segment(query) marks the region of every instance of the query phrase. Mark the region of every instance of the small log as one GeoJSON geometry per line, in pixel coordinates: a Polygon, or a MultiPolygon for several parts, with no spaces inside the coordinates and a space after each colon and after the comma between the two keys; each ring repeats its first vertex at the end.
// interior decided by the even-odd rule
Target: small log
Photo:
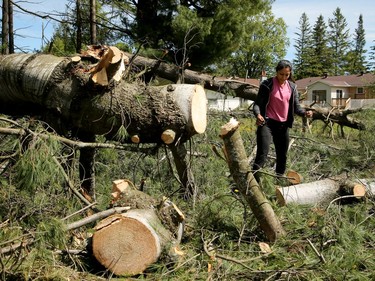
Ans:
{"type": "Polygon", "coordinates": [[[366,187],[359,182],[355,182],[347,180],[323,179],[325,180],[321,180],[308,183],[300,184],[284,187],[280,187],[276,188],[276,196],[278,204],[284,206],[291,203],[300,204],[316,204],[323,205],[328,203],[338,196],[343,195],[352,195],[359,198],[365,196],[366,192],[366,187]]]}
{"type": "Polygon", "coordinates": [[[281,224],[274,212],[269,202],[262,191],[250,170],[245,150],[242,139],[238,130],[239,122],[233,118],[230,121],[221,127],[220,136],[224,142],[225,154],[231,174],[240,192],[246,200],[259,223],[261,228],[264,232],[270,241],[274,241],[285,234],[281,224]]]}
{"type": "Polygon", "coordinates": [[[135,209],[123,214],[111,216],[96,226],[92,241],[93,253],[96,259],[104,266],[116,275],[133,275],[142,273],[149,265],[156,262],[164,250],[170,252],[169,248],[173,243],[173,239],[171,234],[162,224],[154,210],[150,209],[135,209]]]}
{"type": "Polygon", "coordinates": [[[313,204],[325,202],[330,201],[336,197],[337,190],[339,189],[339,184],[336,180],[326,179],[324,180],[284,187],[276,187],[276,195],[277,201],[279,205],[284,206],[291,203],[304,204],[313,204]]]}

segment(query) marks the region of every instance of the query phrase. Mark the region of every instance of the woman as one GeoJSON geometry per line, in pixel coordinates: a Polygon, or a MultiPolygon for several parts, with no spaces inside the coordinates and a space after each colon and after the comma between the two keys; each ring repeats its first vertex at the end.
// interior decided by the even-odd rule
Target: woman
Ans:
{"type": "Polygon", "coordinates": [[[257,131],[257,152],[253,167],[256,178],[259,182],[259,175],[255,172],[263,167],[266,161],[272,139],[274,144],[276,153],[276,174],[280,176],[284,175],[286,168],[288,145],[289,147],[289,128],[291,128],[294,120],[294,114],[301,116],[312,117],[312,111],[307,111],[300,106],[298,96],[297,87],[292,77],[292,64],[286,60],[281,60],[276,67],[276,75],[262,82],[260,86],[258,94],[253,107],[253,112],[256,117],[257,131]]]}

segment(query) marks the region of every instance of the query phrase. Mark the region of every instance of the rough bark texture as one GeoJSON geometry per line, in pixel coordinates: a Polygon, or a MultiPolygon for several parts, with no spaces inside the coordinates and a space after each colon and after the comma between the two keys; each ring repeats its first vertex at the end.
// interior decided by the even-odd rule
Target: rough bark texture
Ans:
{"type": "Polygon", "coordinates": [[[123,79],[118,82],[109,80],[109,86],[102,86],[94,84],[84,67],[82,61],[76,62],[70,58],[63,58],[41,54],[15,54],[0,57],[0,111],[9,115],[23,114],[33,114],[50,123],[58,132],[63,134],[73,129],[78,130],[82,129],[89,133],[103,135],[110,139],[117,138],[124,142],[131,142],[131,136],[137,135],[142,143],[162,143],[161,136],[165,130],[170,129],[176,133],[176,138],[182,143],[195,134],[204,132],[206,123],[206,100],[204,89],[198,85],[171,85],[160,87],[146,87],[142,85],[126,83],[123,79]],[[123,134],[117,134],[121,128],[123,134]]]}
{"type": "Polygon", "coordinates": [[[220,136],[223,139],[225,148],[225,154],[232,176],[235,181],[240,192],[246,200],[255,216],[260,224],[260,226],[270,241],[274,241],[285,234],[281,224],[273,210],[269,202],[266,198],[250,170],[249,163],[248,164],[246,153],[240,133],[237,129],[240,123],[233,119],[232,120],[223,126],[222,125],[220,136]]]}

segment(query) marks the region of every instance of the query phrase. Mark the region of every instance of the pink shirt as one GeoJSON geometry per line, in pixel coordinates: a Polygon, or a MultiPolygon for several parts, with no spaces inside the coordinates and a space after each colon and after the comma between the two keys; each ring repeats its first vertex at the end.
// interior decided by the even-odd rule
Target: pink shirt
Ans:
{"type": "Polygon", "coordinates": [[[276,77],[273,77],[273,88],[270,94],[269,102],[266,109],[267,117],[277,121],[283,122],[287,121],[289,105],[289,101],[291,97],[291,89],[290,85],[287,80],[284,85],[280,85],[276,77]]]}

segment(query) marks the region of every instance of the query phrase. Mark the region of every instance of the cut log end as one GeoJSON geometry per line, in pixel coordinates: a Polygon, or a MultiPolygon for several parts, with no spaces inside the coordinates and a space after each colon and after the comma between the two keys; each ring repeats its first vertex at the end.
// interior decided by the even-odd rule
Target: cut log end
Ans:
{"type": "Polygon", "coordinates": [[[176,133],[172,130],[168,129],[164,131],[161,136],[162,141],[166,144],[170,144],[174,142],[176,135],[176,133]]]}
{"type": "Polygon", "coordinates": [[[220,132],[220,137],[223,137],[227,135],[228,133],[237,129],[239,125],[239,123],[235,118],[231,118],[230,121],[222,126],[220,132]]]}
{"type": "Polygon", "coordinates": [[[207,125],[207,116],[206,118],[207,110],[207,100],[205,92],[203,87],[196,85],[194,95],[193,93],[191,104],[191,117],[192,125],[196,133],[200,134],[205,132],[207,125]]]}
{"type": "Polygon", "coordinates": [[[279,189],[279,187],[276,187],[276,192],[275,190],[276,195],[276,199],[279,206],[284,206],[286,205],[286,201],[283,195],[282,190],[279,189]]]}
{"type": "Polygon", "coordinates": [[[135,219],[127,217],[122,218],[94,233],[93,238],[93,253],[96,259],[113,273],[119,275],[134,275],[142,272],[151,264],[157,261],[159,255],[160,243],[157,237],[142,223],[135,219]]]}

